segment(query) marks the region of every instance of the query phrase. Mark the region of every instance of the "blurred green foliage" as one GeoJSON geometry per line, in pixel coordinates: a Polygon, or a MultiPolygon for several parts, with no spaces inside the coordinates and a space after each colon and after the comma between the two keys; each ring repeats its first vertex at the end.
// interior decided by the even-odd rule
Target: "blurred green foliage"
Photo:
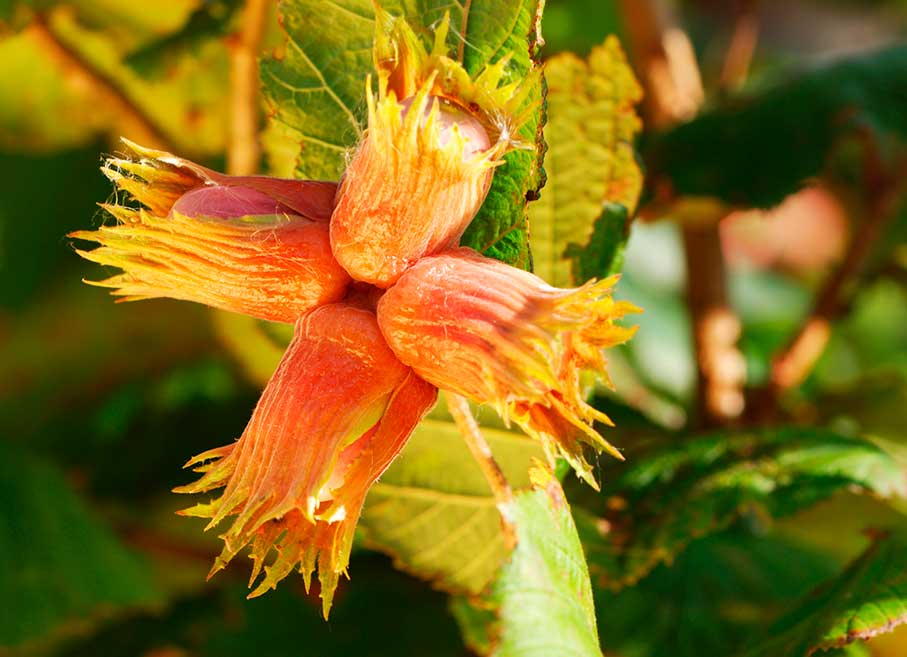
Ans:
{"type": "Polygon", "coordinates": [[[819,174],[834,148],[848,135],[880,134],[884,138],[890,134],[902,139],[907,136],[907,117],[901,108],[907,101],[907,48],[899,47],[860,56],[801,75],[775,88],[763,90],[753,99],[735,99],[653,140],[645,155],[652,176],[669,178],[677,193],[715,197],[748,207],[773,207],[799,188],[805,181],[819,174]]]}
{"type": "Polygon", "coordinates": [[[0,500],[3,523],[0,535],[0,558],[13,568],[5,573],[0,591],[6,601],[15,601],[15,613],[4,613],[0,626],[0,634],[6,644],[18,644],[36,637],[47,637],[62,626],[91,625],[98,616],[127,613],[130,609],[162,603],[162,595],[156,588],[144,561],[124,548],[108,528],[96,520],[55,469],[34,459],[17,446],[0,442],[0,500]]]}
{"type": "MultiPolygon", "coordinates": [[[[102,292],[77,283],[99,276],[74,256],[67,232],[105,221],[96,206],[112,192],[97,170],[100,153],[116,151],[116,136],[140,137],[141,130],[106,99],[111,85],[179,152],[216,167],[225,162],[230,48],[242,3],[183,0],[164,3],[94,0],[0,3],[0,563],[0,655],[396,655],[533,654],[534,632],[589,627],[591,610],[569,514],[531,505],[540,492],[519,494],[526,535],[514,559],[496,571],[506,554],[493,501],[443,412],[427,422],[369,499],[358,548],[328,624],[296,578],[254,602],[246,600],[240,563],[206,584],[203,578],[219,546],[197,523],[172,515],[182,502],[168,492],[190,478],[180,467],[192,455],[240,436],[258,395],[261,376],[277,350],[254,347],[259,327],[217,322],[207,310],[167,300],[117,306],[102,292]],[[35,34],[41,24],[87,69],[75,70],[35,34]],[[551,590],[532,599],[530,574],[551,590]],[[460,568],[480,563],[467,579],[460,568]],[[443,538],[449,549],[429,552],[443,538]]],[[[840,643],[841,627],[880,627],[904,620],[904,483],[907,470],[907,255],[907,215],[901,210],[873,246],[870,266],[851,282],[825,352],[803,384],[784,392],[770,427],[732,426],[704,435],[695,426],[696,368],[686,296],[682,217],[658,206],[659,222],[633,224],[625,247],[627,208],[604,205],[587,244],[568,251],[577,281],[624,267],[617,295],[645,308],[637,338],[611,358],[615,392],[601,392],[596,403],[617,422],[607,438],[626,449],[630,464],[601,462],[602,494],[563,479],[590,569],[600,643],[609,656],[791,654],[840,643]],[[873,544],[860,532],[870,527],[895,530],[873,544]]],[[[771,205],[818,176],[844,200],[852,239],[866,226],[863,137],[870,134],[888,177],[903,179],[904,117],[907,58],[903,48],[878,49],[892,33],[903,37],[904,2],[796,2],[763,2],[766,17],[749,84],[734,92],[710,89],[700,117],[662,133],[645,127],[640,160],[649,177],[644,199],[658,199],[655,181],[669,181],[674,192],[715,197],[742,207],[771,205]],[[817,62],[787,37],[777,17],[789,16],[796,30],[834,43],[829,21],[860,21],[864,44],[843,59],[817,62]]],[[[729,300],[742,322],[741,346],[751,391],[769,383],[772,358],[799,326],[834,261],[809,271],[754,262],[728,265],[729,300]]],[[[611,32],[627,38],[620,2],[551,0],[544,16],[545,58],[567,50],[584,57],[611,32]]],[[[294,39],[347,39],[350,50],[329,72],[359,99],[370,60],[371,25],[340,32],[329,24],[345,10],[286,1],[283,20],[294,39]]],[[[295,87],[305,83],[292,48],[262,63],[268,110],[297,130],[315,130],[295,87]]],[[[688,25],[709,82],[709,56],[733,29],[731,3],[671,2],[688,25]]],[[[526,488],[528,462],[538,449],[495,425],[489,440],[515,488],[526,488]]],[[[270,124],[266,141],[270,166],[312,171],[298,155],[301,136],[270,124]]],[[[904,633],[847,648],[847,654],[904,655],[904,633]]],[[[523,253],[526,233],[514,230],[497,255],[523,253]]],[[[502,201],[503,223],[520,226],[524,206],[502,201]]],[[[337,175],[356,131],[347,129],[330,171],[337,175]]],[[[275,16],[269,16],[268,49],[284,40],[275,16]]],[[[823,239],[823,228],[797,243],[802,250],[823,239]]],[[[282,330],[269,326],[262,334],[279,344],[282,330]]],[[[436,19],[443,3],[429,3],[428,23],[436,19]]],[[[525,23],[529,4],[511,3],[525,23]]],[[[494,426],[490,411],[479,410],[481,424],[494,426]]],[[[529,66],[528,44],[517,68],[529,66]]],[[[400,3],[413,13],[426,3],[400,3]]]]}

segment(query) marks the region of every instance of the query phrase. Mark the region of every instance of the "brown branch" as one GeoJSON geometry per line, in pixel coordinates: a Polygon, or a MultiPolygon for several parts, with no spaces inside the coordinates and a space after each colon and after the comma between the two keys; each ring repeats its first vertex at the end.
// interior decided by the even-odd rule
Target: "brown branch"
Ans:
{"type": "Polygon", "coordinates": [[[41,46],[42,50],[52,57],[64,72],[72,76],[93,90],[98,106],[105,107],[118,117],[127,127],[122,127],[131,139],[146,145],[167,150],[174,150],[171,140],[167,136],[158,126],[153,118],[121,89],[117,80],[100,70],[78,50],[65,42],[54,32],[43,14],[37,13],[26,31],[41,46]]]}
{"type": "Polygon", "coordinates": [[[230,112],[227,154],[227,172],[234,175],[248,175],[257,173],[260,160],[259,127],[259,78],[258,57],[268,14],[269,0],[246,0],[241,19],[241,28],[230,45],[230,112]]]}
{"type": "MultiPolygon", "coordinates": [[[[743,410],[744,400],[742,389],[745,379],[745,361],[736,346],[740,333],[740,322],[728,303],[725,268],[718,231],[718,223],[723,214],[720,204],[706,204],[708,215],[687,218],[682,227],[687,267],[687,291],[697,364],[698,415],[700,422],[707,425],[724,423],[738,417],[743,410]]],[[[646,112],[651,125],[662,129],[690,119],[697,113],[704,99],[700,70],[691,44],[686,34],[672,23],[664,6],[655,0],[620,0],[630,37],[633,55],[646,90],[646,112]]],[[[669,204],[676,206],[677,199],[669,191],[669,204]]]]}
{"type": "Polygon", "coordinates": [[[514,528],[509,518],[508,509],[513,501],[513,492],[502,470],[494,458],[490,448],[473,416],[467,400],[463,397],[454,393],[446,392],[448,408],[469,449],[479,466],[493,493],[500,513],[506,543],[510,549],[516,544],[514,528]]]}
{"type": "Polygon", "coordinates": [[[465,0],[463,7],[463,11],[461,21],[458,49],[458,61],[462,63],[464,60],[467,31],[469,14],[471,9],[471,0],[465,0]]]}
{"type": "Polygon", "coordinates": [[[864,186],[867,196],[871,199],[865,220],[853,237],[844,259],[823,284],[817,295],[812,309],[784,348],[773,358],[771,387],[773,400],[782,390],[797,386],[805,380],[824,351],[831,334],[831,324],[845,309],[855,280],[860,278],[874,246],[888,225],[896,215],[896,207],[903,189],[903,184],[894,180],[884,173],[879,154],[871,137],[864,139],[867,151],[865,168],[866,178],[864,186]]]}
{"type": "Polygon", "coordinates": [[[735,20],[730,42],[726,51],[719,82],[720,87],[726,90],[738,87],[746,81],[757,45],[760,31],[760,23],[759,4],[758,0],[741,0],[735,20]]]}
{"type": "Polygon", "coordinates": [[[726,271],[721,249],[718,220],[710,220],[701,224],[684,225],[683,234],[688,281],[687,296],[691,318],[695,350],[697,358],[698,417],[702,425],[709,426],[723,424],[740,416],[744,409],[745,402],[743,390],[746,374],[745,359],[736,346],[742,330],[741,322],[729,305],[726,287],[726,271]]]}
{"type": "Polygon", "coordinates": [[[689,56],[693,49],[684,47],[683,42],[689,43],[684,32],[668,27],[667,11],[664,6],[656,0],[620,0],[621,11],[628,34],[633,59],[646,91],[644,102],[647,121],[652,127],[663,128],[690,118],[690,112],[697,111],[702,99],[701,83],[697,84],[699,79],[698,66],[689,56]]]}

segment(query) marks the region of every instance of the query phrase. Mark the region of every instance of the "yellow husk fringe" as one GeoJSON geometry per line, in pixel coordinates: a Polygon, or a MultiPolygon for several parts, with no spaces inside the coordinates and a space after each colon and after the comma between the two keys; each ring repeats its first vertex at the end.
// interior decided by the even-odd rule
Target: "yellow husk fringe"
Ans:
{"type": "Polygon", "coordinates": [[[399,100],[411,97],[427,86],[429,95],[445,98],[470,113],[482,124],[500,155],[514,149],[534,149],[534,139],[530,142],[523,141],[519,133],[534,113],[540,101],[530,100],[529,96],[542,72],[537,67],[513,82],[504,83],[511,57],[506,56],[487,66],[473,79],[461,63],[448,56],[447,38],[450,26],[450,17],[447,13],[435,30],[432,48],[428,50],[406,21],[379,9],[376,16],[376,31],[374,51],[374,62],[378,75],[379,101],[392,94],[399,100]]]}

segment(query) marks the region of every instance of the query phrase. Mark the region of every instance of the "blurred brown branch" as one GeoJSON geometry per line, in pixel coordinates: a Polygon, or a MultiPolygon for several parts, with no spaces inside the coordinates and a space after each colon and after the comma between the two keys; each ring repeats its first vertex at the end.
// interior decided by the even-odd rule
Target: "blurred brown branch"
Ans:
{"type": "MultiPolygon", "coordinates": [[[[727,301],[726,274],[718,231],[718,215],[683,223],[682,228],[686,259],[688,297],[697,363],[699,421],[706,425],[723,424],[739,416],[745,406],[742,388],[745,381],[745,361],[736,346],[740,333],[740,322],[727,301]]],[[[699,67],[691,42],[685,32],[674,25],[665,6],[656,0],[621,0],[621,6],[630,37],[633,55],[646,92],[646,111],[651,127],[663,129],[690,119],[698,112],[705,98],[699,67]]],[[[731,42],[741,52],[727,55],[741,61],[733,63],[735,77],[744,76],[755,44],[751,44],[749,57],[739,42],[741,37],[731,42]]],[[[718,204],[712,206],[710,212],[721,211],[718,204]]]]}
{"type": "Polygon", "coordinates": [[[457,61],[463,62],[464,58],[464,53],[467,36],[468,21],[471,9],[471,0],[465,0],[462,13],[462,19],[460,27],[460,31],[457,56],[457,61]]]}
{"type": "MultiPolygon", "coordinates": [[[[831,324],[846,308],[855,283],[862,275],[873,247],[896,214],[896,207],[904,190],[904,182],[886,171],[875,140],[871,135],[863,135],[864,155],[864,192],[868,201],[865,219],[856,230],[843,260],[820,288],[812,309],[785,347],[774,357],[772,363],[771,398],[773,405],[780,391],[799,385],[805,380],[824,351],[831,335],[831,324]]],[[[892,171],[904,170],[902,166],[890,167],[892,171]]]]}
{"type": "Polygon", "coordinates": [[[66,74],[77,78],[96,93],[98,106],[107,106],[119,119],[126,134],[134,140],[145,145],[166,150],[174,150],[171,140],[157,125],[155,121],[139,104],[135,103],[119,85],[117,81],[99,69],[76,49],[64,41],[54,32],[46,15],[37,12],[26,31],[55,61],[66,74]]]}
{"type": "Polygon", "coordinates": [[[241,17],[241,27],[230,43],[230,113],[227,155],[227,172],[234,175],[250,175],[258,172],[260,157],[259,130],[259,81],[258,58],[268,16],[269,0],[246,0],[241,17]]]}
{"type": "Polygon", "coordinates": [[[497,462],[474,417],[466,399],[458,394],[446,392],[448,409],[472,455],[479,466],[494,495],[497,506],[501,514],[501,523],[506,545],[511,549],[516,545],[515,529],[505,511],[513,501],[513,493],[510,485],[497,462]]]}
{"type": "Polygon", "coordinates": [[[760,29],[760,16],[759,12],[760,4],[758,0],[743,0],[738,6],[730,42],[726,51],[719,84],[722,89],[732,89],[739,86],[745,82],[749,74],[750,66],[757,47],[760,29]]]}

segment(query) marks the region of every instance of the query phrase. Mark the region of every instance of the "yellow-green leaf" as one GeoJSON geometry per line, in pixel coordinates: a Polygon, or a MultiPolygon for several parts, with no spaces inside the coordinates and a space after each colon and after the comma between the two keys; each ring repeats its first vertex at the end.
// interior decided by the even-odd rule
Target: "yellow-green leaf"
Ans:
{"type": "MultiPolygon", "coordinates": [[[[535,145],[535,150],[518,150],[507,154],[502,165],[496,170],[489,192],[481,208],[463,236],[461,243],[486,255],[528,270],[531,264],[529,249],[527,209],[530,199],[536,198],[543,181],[541,163],[544,152],[540,129],[544,118],[542,110],[544,87],[541,78],[536,77],[526,101],[538,108],[521,128],[519,134],[524,143],[535,145]]],[[[475,76],[485,65],[499,61],[504,56],[511,57],[506,77],[508,82],[523,80],[536,66],[536,53],[541,44],[540,23],[544,2],[540,0],[519,0],[515,2],[501,2],[497,0],[474,0],[467,4],[469,11],[464,27],[466,43],[463,52],[463,64],[475,76]]]]}
{"type": "Polygon", "coordinates": [[[548,120],[544,133],[548,148],[545,165],[547,182],[538,201],[530,206],[530,240],[536,273],[553,285],[565,287],[580,282],[572,279],[570,262],[564,254],[571,243],[586,247],[592,237],[595,221],[603,214],[605,202],[622,205],[632,216],[641,190],[642,174],[636,161],[633,142],[642,125],[633,107],[641,99],[641,90],[615,37],[609,37],[603,45],[596,47],[585,61],[570,53],[559,54],[549,60],[546,68],[548,120]]]}
{"type": "MultiPolygon", "coordinates": [[[[501,520],[492,492],[453,422],[439,413],[439,417],[430,417],[421,423],[398,459],[370,492],[360,525],[366,545],[390,554],[399,568],[430,580],[444,590],[478,594],[493,579],[507,552],[501,527],[501,520]]],[[[542,448],[521,434],[500,429],[483,428],[483,432],[512,487],[519,489],[529,486],[528,471],[532,458],[543,458],[542,448]]]]}
{"type": "Polygon", "coordinates": [[[220,152],[224,144],[226,114],[223,109],[228,79],[226,46],[219,40],[205,41],[194,55],[186,52],[175,57],[166,77],[147,81],[123,63],[130,50],[152,38],[178,29],[181,17],[190,7],[185,2],[159,3],[152,7],[141,3],[122,3],[115,10],[98,8],[91,2],[82,2],[77,11],[51,10],[45,19],[0,42],[0,146],[9,149],[50,150],[86,143],[102,134],[116,140],[122,135],[198,158],[220,152]]]}
{"type": "Polygon", "coordinates": [[[454,602],[453,609],[468,645],[479,654],[494,657],[547,657],[554,655],[577,657],[601,657],[589,572],[568,504],[558,481],[547,470],[537,469],[533,472],[533,490],[518,492],[506,511],[516,530],[517,545],[485,597],[471,600],[459,599],[454,602]]]}

